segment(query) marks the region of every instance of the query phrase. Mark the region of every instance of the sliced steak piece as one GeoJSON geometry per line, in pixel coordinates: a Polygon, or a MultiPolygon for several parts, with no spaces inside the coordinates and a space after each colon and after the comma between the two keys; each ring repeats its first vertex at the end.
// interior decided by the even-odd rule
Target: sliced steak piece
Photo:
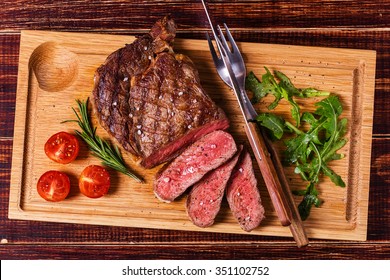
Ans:
{"type": "Polygon", "coordinates": [[[223,196],[225,192],[225,188],[230,177],[233,169],[237,163],[240,154],[242,150],[242,146],[240,146],[237,153],[228,161],[219,167],[211,171],[207,174],[197,183],[193,186],[186,203],[187,213],[190,219],[196,226],[203,227],[207,227],[212,225],[220,209],[223,196]]]}
{"type": "Polygon", "coordinates": [[[92,105],[102,127],[127,151],[142,159],[141,164],[147,168],[151,168],[171,159],[178,154],[181,149],[208,133],[215,130],[228,128],[229,123],[223,111],[214,103],[201,86],[198,72],[190,58],[181,54],[175,54],[171,48],[176,31],[176,25],[172,19],[166,17],[155,23],[150,32],[138,38],[133,42],[109,55],[104,64],[99,67],[95,74],[95,83],[91,100],[92,105]]]}
{"type": "Polygon", "coordinates": [[[233,138],[229,133],[218,130],[210,133],[204,136],[190,146],[181,154],[170,163],[163,167],[156,176],[156,179],[154,183],[154,191],[156,196],[161,200],[167,202],[171,202],[183,193],[189,187],[197,182],[208,172],[220,166],[232,157],[236,153],[237,148],[233,138]]]}
{"type": "Polygon", "coordinates": [[[248,151],[243,151],[239,161],[233,171],[230,179],[226,188],[226,192],[227,200],[235,218],[236,218],[242,229],[249,232],[259,226],[259,225],[264,218],[264,208],[261,203],[261,197],[257,185],[257,181],[255,177],[251,158],[248,151]]]}

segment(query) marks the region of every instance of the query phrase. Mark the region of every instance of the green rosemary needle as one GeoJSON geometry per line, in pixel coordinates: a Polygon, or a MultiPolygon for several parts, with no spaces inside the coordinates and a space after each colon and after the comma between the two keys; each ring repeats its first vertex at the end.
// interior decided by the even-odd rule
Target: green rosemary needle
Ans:
{"type": "Polygon", "coordinates": [[[78,120],[69,120],[63,122],[77,122],[82,131],[77,130],[75,131],[77,135],[81,137],[88,145],[94,156],[95,156],[102,160],[103,164],[133,178],[138,182],[142,183],[145,181],[136,175],[131,171],[127,168],[122,157],[118,147],[112,145],[107,141],[99,137],[96,133],[96,128],[97,127],[93,128],[89,120],[88,110],[88,106],[89,98],[84,102],[80,101],[81,100],[76,100],[80,114],[80,116],[77,112],[72,106],[72,108],[78,120]]]}

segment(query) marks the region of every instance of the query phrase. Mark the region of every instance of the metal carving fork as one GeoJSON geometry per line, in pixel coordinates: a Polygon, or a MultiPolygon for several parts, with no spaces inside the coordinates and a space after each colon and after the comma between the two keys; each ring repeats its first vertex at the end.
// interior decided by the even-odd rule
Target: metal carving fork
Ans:
{"type": "Polygon", "coordinates": [[[291,192],[280,161],[276,151],[266,136],[254,121],[257,115],[257,113],[249,100],[245,90],[246,67],[240,51],[235,42],[226,24],[224,26],[230,47],[223,33],[222,29],[218,25],[218,35],[215,30],[210,18],[207,8],[203,0],[202,1],[220,56],[219,57],[207,32],[206,33],[212,57],[218,73],[221,78],[227,85],[233,89],[239,102],[240,109],[244,117],[246,133],[253,151],[272,201],[274,207],[280,221],[283,226],[289,226],[293,236],[299,247],[303,246],[308,244],[308,240],[296,206],[293,200],[291,192]]]}

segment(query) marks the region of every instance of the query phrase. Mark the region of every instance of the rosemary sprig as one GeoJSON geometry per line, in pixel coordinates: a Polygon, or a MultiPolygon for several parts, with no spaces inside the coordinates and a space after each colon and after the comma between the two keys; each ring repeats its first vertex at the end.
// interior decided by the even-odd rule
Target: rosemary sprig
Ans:
{"type": "Polygon", "coordinates": [[[139,182],[143,184],[144,180],[136,175],[126,167],[125,163],[117,146],[113,146],[108,142],[99,137],[96,133],[96,128],[97,127],[93,128],[89,120],[88,111],[88,107],[89,97],[85,102],[79,101],[81,100],[76,100],[80,114],[80,116],[77,112],[72,106],[72,108],[78,120],[68,120],[63,122],[77,122],[82,131],[77,130],[75,131],[88,145],[94,156],[95,156],[101,159],[103,164],[120,172],[129,176],[139,182]]]}

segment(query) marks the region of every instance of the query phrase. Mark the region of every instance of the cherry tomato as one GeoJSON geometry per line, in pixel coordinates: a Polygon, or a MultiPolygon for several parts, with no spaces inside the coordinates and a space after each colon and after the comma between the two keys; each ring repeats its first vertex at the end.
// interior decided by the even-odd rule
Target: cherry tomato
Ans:
{"type": "Polygon", "coordinates": [[[46,154],[49,158],[58,163],[67,164],[73,161],[77,156],[79,152],[79,142],[77,138],[73,135],[66,132],[58,132],[50,137],[47,141],[44,148],[46,154]]]}
{"type": "Polygon", "coordinates": [[[107,193],[110,187],[110,176],[107,170],[101,166],[95,165],[90,165],[83,170],[79,178],[79,187],[81,192],[88,197],[93,198],[97,198],[101,197],[107,193]]]}
{"type": "Polygon", "coordinates": [[[59,171],[51,170],[44,173],[39,179],[37,185],[37,190],[40,196],[46,200],[56,202],[64,200],[68,196],[70,189],[70,182],[69,177],[64,173],[59,171]]]}

